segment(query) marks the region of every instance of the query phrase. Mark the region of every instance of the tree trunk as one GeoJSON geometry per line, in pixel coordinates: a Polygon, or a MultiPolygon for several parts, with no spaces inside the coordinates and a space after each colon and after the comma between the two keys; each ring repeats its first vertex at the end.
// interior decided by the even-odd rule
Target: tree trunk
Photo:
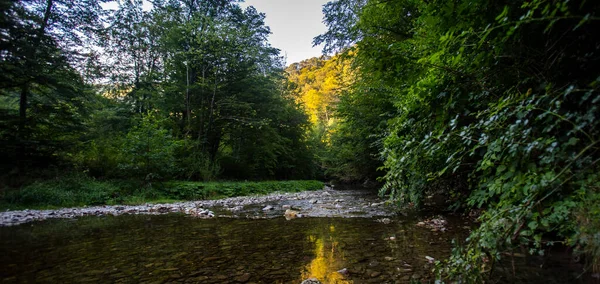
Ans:
{"type": "Polygon", "coordinates": [[[190,127],[191,112],[189,88],[190,84],[189,67],[189,62],[187,62],[187,58],[185,62],[186,68],[186,97],[185,101],[186,107],[187,128],[186,132],[189,131],[190,127]]]}
{"type": "Polygon", "coordinates": [[[29,83],[25,83],[21,88],[20,100],[19,105],[19,131],[22,135],[24,133],[26,124],[27,122],[27,101],[29,89],[29,83]]]}
{"type": "Polygon", "coordinates": [[[45,11],[44,13],[44,17],[39,30],[39,34],[38,39],[41,40],[41,35],[42,37],[45,32],[45,30],[48,24],[49,19],[51,15],[51,11],[53,6],[53,0],[47,0],[46,5],[45,11]]]}
{"type": "MultiPolygon", "coordinates": [[[[31,82],[28,78],[21,87],[21,91],[19,101],[19,118],[18,141],[19,145],[17,151],[17,163],[18,171],[22,171],[25,165],[26,139],[28,135],[26,127],[27,127],[27,114],[29,91],[31,82]]],[[[34,47],[38,47],[40,45],[51,16],[53,4],[54,0],[47,0],[43,18],[39,28],[37,36],[32,43],[34,47]]],[[[35,48],[31,56],[36,63],[38,52],[35,48]]],[[[40,71],[35,70],[31,70],[32,73],[40,71]]]]}
{"type": "Polygon", "coordinates": [[[27,132],[26,128],[27,124],[27,100],[29,89],[29,83],[25,83],[21,88],[20,100],[19,105],[19,127],[17,135],[18,139],[17,140],[18,145],[17,150],[17,172],[23,171],[26,164],[25,160],[26,148],[26,142],[27,132]]]}

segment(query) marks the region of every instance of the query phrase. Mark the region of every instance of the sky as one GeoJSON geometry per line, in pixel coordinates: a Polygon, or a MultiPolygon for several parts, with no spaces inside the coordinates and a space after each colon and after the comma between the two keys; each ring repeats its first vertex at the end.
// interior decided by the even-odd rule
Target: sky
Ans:
{"type": "Polygon", "coordinates": [[[260,12],[265,13],[266,16],[265,21],[266,25],[270,27],[272,33],[269,37],[269,41],[273,47],[281,49],[281,56],[287,56],[286,65],[321,55],[322,46],[312,47],[312,41],[314,37],[325,32],[327,27],[322,23],[323,16],[322,11],[322,6],[330,0],[245,0],[245,3],[241,3],[241,7],[253,6],[260,12]]]}

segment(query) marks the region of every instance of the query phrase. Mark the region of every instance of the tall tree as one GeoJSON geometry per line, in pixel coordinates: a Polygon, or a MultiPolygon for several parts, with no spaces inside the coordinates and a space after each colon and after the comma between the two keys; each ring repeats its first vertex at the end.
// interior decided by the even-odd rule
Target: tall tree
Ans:
{"type": "Polygon", "coordinates": [[[98,27],[102,27],[100,21],[102,12],[98,1],[87,0],[75,1],[52,0],[40,1],[2,1],[2,17],[0,50],[1,58],[0,71],[1,75],[0,94],[7,100],[18,97],[18,121],[16,125],[9,121],[5,121],[9,128],[16,128],[15,133],[5,133],[3,140],[13,141],[8,143],[18,153],[19,161],[23,162],[27,151],[42,150],[35,144],[42,138],[54,140],[46,135],[39,136],[41,132],[51,134],[48,128],[59,128],[64,127],[59,120],[51,121],[43,115],[54,116],[63,113],[62,118],[77,119],[71,114],[82,104],[79,98],[83,93],[83,83],[78,73],[74,68],[81,57],[80,50],[85,41],[98,31],[98,27]],[[36,117],[32,120],[29,116],[30,107],[36,107],[36,117]]]}
{"type": "Polygon", "coordinates": [[[163,64],[159,47],[159,28],[154,22],[155,18],[148,12],[143,10],[143,0],[120,1],[118,9],[110,16],[109,25],[106,32],[108,40],[103,43],[109,61],[104,64],[112,66],[109,70],[109,82],[117,89],[113,91],[120,91],[126,94],[125,98],[131,106],[133,111],[139,113],[144,113],[152,108],[154,103],[152,95],[157,93],[156,87],[159,81],[163,64]]]}

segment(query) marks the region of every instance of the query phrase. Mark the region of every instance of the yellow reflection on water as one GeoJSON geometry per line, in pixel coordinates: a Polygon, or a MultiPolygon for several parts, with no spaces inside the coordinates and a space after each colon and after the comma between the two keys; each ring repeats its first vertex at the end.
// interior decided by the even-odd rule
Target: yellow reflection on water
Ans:
{"type": "MultiPolygon", "coordinates": [[[[302,279],[316,278],[323,283],[349,284],[354,282],[351,280],[346,280],[343,275],[337,272],[339,270],[343,268],[343,254],[340,249],[339,244],[334,238],[333,234],[328,234],[328,236],[322,235],[309,235],[308,240],[315,244],[314,252],[315,258],[308,264],[304,268],[301,274],[302,279]]],[[[332,225],[328,228],[330,233],[334,233],[336,228],[332,225]]]]}

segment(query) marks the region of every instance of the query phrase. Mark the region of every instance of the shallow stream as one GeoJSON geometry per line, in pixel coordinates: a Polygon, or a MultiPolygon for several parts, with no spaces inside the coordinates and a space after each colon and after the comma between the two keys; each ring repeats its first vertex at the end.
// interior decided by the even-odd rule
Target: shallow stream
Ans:
{"type": "MultiPolygon", "coordinates": [[[[437,231],[416,225],[425,217],[415,216],[342,218],[338,217],[312,217],[287,220],[279,213],[263,219],[227,217],[200,219],[178,213],[151,215],[91,216],[71,219],[53,219],[0,228],[0,277],[3,283],[160,283],[182,282],[187,283],[299,283],[304,279],[317,278],[323,283],[386,283],[433,282],[432,267],[427,258],[441,259],[450,255],[452,239],[465,240],[470,224],[459,218],[448,217],[445,231],[437,231]]],[[[506,266],[498,266],[498,273],[491,282],[560,283],[572,282],[573,272],[563,267],[555,269],[547,262],[543,268],[532,264],[527,266],[517,263],[520,272],[515,275],[502,276],[502,270],[509,271],[506,266]]],[[[259,205],[254,212],[262,212],[259,205]]]]}

